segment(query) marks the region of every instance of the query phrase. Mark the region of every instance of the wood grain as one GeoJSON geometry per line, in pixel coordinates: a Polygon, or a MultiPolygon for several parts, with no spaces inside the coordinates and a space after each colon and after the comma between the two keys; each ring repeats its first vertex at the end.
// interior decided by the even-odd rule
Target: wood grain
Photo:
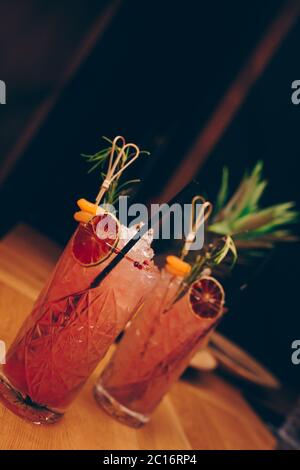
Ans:
{"type": "MultiPolygon", "coordinates": [[[[38,426],[27,423],[18,418],[0,404],[0,449],[134,449],[175,449],[179,450],[192,449],[271,449],[274,445],[274,439],[237,390],[216,376],[211,374],[199,375],[192,382],[180,381],[173,388],[171,392],[161,403],[149,424],[140,430],[131,429],[113,420],[98,407],[91,394],[92,388],[97,376],[109,358],[109,354],[100,364],[62,420],[57,424],[49,426],[38,426]]],[[[33,301],[53,267],[60,251],[54,244],[27,227],[20,226],[0,243],[0,338],[9,344],[12,340],[24,318],[30,311],[33,301]]]]}
{"type": "Polygon", "coordinates": [[[46,281],[58,258],[61,252],[61,248],[47,238],[24,225],[19,225],[3,239],[0,244],[0,279],[10,286],[23,293],[28,297],[35,299],[46,281]]]}
{"type": "Polygon", "coordinates": [[[242,397],[240,393],[218,377],[208,374],[199,377],[192,385],[182,380],[175,384],[170,395],[171,400],[177,412],[184,431],[188,438],[192,448],[212,450],[216,449],[249,450],[270,449],[274,447],[275,441],[261,421],[257,417],[242,397]],[[188,399],[182,400],[185,395],[188,399]]]}

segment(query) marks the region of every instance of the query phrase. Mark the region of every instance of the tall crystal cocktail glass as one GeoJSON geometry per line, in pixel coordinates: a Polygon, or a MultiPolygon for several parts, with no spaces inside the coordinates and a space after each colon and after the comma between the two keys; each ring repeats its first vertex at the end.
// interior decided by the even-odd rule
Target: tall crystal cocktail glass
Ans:
{"type": "Polygon", "coordinates": [[[17,336],[7,353],[6,364],[2,366],[0,374],[0,399],[11,410],[23,418],[36,423],[51,423],[58,420],[75,397],[87,379],[131,317],[138,309],[145,295],[152,287],[157,274],[150,260],[142,260],[140,253],[130,251],[127,258],[120,262],[98,286],[92,287],[93,281],[116,254],[114,253],[99,265],[86,267],[81,265],[73,256],[73,242],[76,231],[60,258],[49,281],[40,294],[34,305],[32,312],[26,319],[17,336]]]}
{"type": "Polygon", "coordinates": [[[127,329],[112,358],[100,377],[94,389],[95,398],[106,411],[121,422],[134,427],[140,427],[148,421],[150,416],[171,386],[181,375],[198,349],[204,344],[209,333],[216,325],[223,313],[223,308],[213,317],[206,317],[203,312],[193,310],[192,305],[197,303],[198,292],[190,288],[182,289],[182,279],[171,275],[164,270],[155,287],[148,297],[142,309],[127,329]],[[180,288],[181,293],[178,299],[174,302],[180,288]]]}

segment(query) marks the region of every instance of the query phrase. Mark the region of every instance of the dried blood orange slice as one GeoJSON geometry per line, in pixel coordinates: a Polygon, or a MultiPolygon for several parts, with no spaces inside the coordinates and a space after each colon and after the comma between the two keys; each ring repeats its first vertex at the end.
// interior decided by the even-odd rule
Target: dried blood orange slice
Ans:
{"type": "Polygon", "coordinates": [[[72,244],[72,249],[73,255],[78,262],[85,267],[96,265],[105,260],[112,252],[118,242],[120,230],[119,221],[112,214],[105,212],[104,213],[93,217],[90,222],[80,224],[74,236],[72,244]]]}
{"type": "Polygon", "coordinates": [[[214,278],[209,276],[204,276],[199,279],[192,284],[189,291],[189,301],[192,309],[194,313],[198,316],[205,318],[213,318],[219,315],[223,310],[225,297],[224,290],[220,283],[214,278]]]}

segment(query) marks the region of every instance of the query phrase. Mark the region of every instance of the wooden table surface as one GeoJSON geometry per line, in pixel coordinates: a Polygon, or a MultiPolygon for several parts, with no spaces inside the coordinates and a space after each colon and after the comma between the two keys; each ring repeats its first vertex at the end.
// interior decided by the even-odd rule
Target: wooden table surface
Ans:
{"type": "MultiPolygon", "coordinates": [[[[125,449],[175,449],[179,450],[192,449],[273,449],[275,441],[271,434],[243,398],[240,392],[215,374],[198,374],[191,383],[181,380],[174,387],[158,408],[149,424],[139,430],[132,429],[118,423],[103,412],[96,404],[91,393],[93,384],[105,360],[99,366],[63,419],[58,424],[47,426],[38,426],[24,422],[0,404],[0,449],[102,449],[106,450],[125,449]]],[[[26,226],[20,225],[0,242],[0,339],[10,344],[24,318],[30,311],[33,302],[47,278],[60,252],[56,245],[26,226]]]]}

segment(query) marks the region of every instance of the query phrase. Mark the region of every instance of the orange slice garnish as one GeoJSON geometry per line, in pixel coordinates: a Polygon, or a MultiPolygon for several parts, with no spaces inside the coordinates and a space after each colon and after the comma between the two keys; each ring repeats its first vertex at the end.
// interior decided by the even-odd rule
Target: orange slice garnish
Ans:
{"type": "Polygon", "coordinates": [[[75,233],[72,244],[72,250],[74,258],[82,265],[87,267],[96,265],[102,262],[110,256],[117,244],[119,239],[120,229],[119,221],[111,214],[105,211],[103,214],[95,216],[87,223],[81,223],[75,233]]]}
{"type": "Polygon", "coordinates": [[[93,217],[93,215],[91,213],[83,211],[79,211],[74,213],[74,218],[77,222],[86,223],[90,222],[90,221],[93,217]]]}
{"type": "Polygon", "coordinates": [[[98,206],[95,204],[90,202],[83,198],[82,198],[77,201],[77,203],[78,207],[83,211],[89,213],[93,215],[95,215],[97,214],[98,206]]]}
{"type": "Polygon", "coordinates": [[[166,269],[170,274],[183,277],[190,273],[191,267],[189,264],[176,256],[171,255],[166,257],[166,269]]]}
{"type": "Polygon", "coordinates": [[[222,286],[215,278],[207,276],[203,276],[196,281],[192,284],[189,290],[189,300],[192,311],[198,316],[204,318],[214,318],[223,313],[224,309],[225,294],[222,286]]]}

